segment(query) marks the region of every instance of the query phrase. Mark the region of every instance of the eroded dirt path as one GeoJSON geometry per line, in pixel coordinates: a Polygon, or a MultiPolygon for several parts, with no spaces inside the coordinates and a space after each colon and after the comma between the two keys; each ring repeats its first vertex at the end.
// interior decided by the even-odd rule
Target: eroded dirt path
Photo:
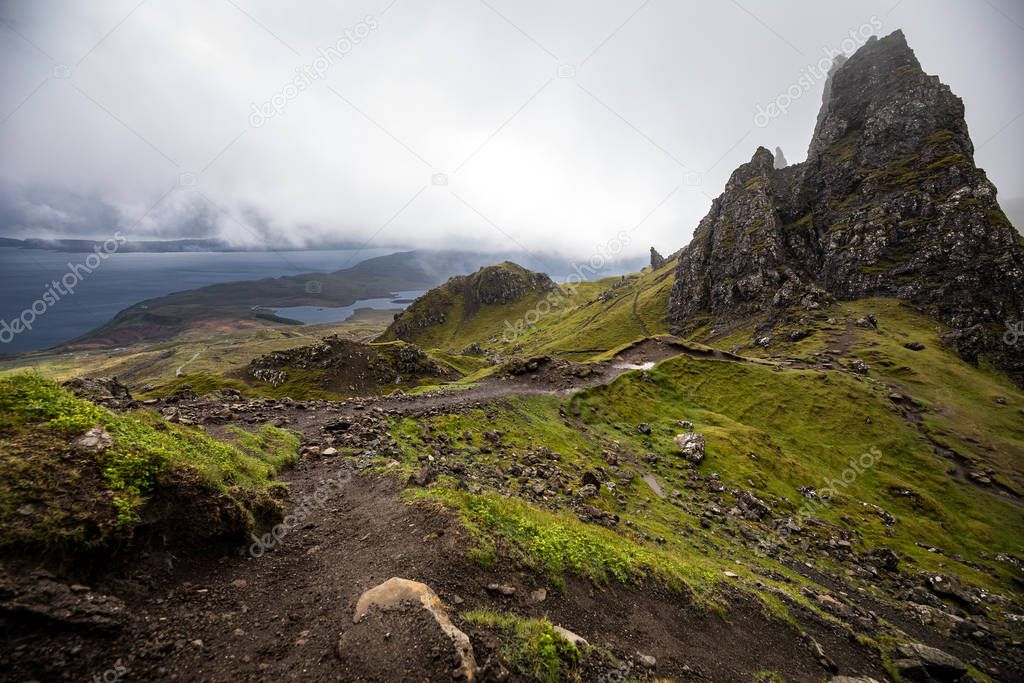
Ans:
{"type": "MultiPolygon", "coordinates": [[[[134,681],[347,681],[451,681],[449,660],[444,653],[415,653],[415,642],[423,625],[413,620],[381,641],[363,643],[366,652],[338,654],[338,641],[350,626],[356,600],[363,591],[395,575],[428,583],[448,606],[456,623],[470,634],[486,682],[498,646],[493,637],[466,624],[459,615],[475,607],[547,618],[616,653],[640,674],[654,673],[638,666],[637,652],[657,658],[657,675],[716,682],[749,681],[752,672],[771,670],[783,673],[788,681],[819,681],[825,673],[809,644],[793,629],[767,619],[761,606],[737,595],[727,617],[695,608],[686,597],[659,587],[598,586],[570,577],[563,592],[554,588],[547,579],[507,561],[487,570],[465,559],[473,542],[451,514],[401,501],[402,484],[395,478],[353,476],[341,457],[304,460],[287,475],[294,510],[312,496],[320,498],[305,522],[269,547],[241,548],[227,558],[194,559],[190,553],[153,553],[123,574],[99,578],[89,589],[119,596],[126,604],[127,620],[121,627],[107,631],[45,622],[8,625],[0,663],[11,680],[87,679],[122,670],[117,680],[134,681]],[[487,586],[496,583],[516,589],[511,595],[494,594],[487,586]],[[318,497],[328,479],[344,481],[318,497]],[[530,596],[542,587],[547,595],[541,602],[530,596]]],[[[868,663],[840,628],[804,615],[818,640],[844,670],[880,675],[880,665],[868,663]]],[[[583,680],[596,680],[601,672],[590,671],[583,680]]]]}

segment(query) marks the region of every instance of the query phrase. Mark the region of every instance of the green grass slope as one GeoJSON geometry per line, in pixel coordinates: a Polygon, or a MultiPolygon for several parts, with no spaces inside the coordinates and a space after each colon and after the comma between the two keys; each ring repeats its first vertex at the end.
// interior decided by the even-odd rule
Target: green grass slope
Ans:
{"type": "Polygon", "coordinates": [[[280,514],[281,485],[275,482],[276,473],[296,458],[298,438],[269,424],[257,433],[237,431],[237,446],[214,439],[201,430],[169,423],[150,411],[120,415],[76,397],[53,382],[28,372],[0,379],[0,553],[72,556],[124,544],[139,530],[187,534],[191,542],[222,537],[241,539],[259,523],[266,523],[280,514]],[[100,428],[110,439],[105,448],[88,448],[77,441],[88,431],[100,428]]]}
{"type": "Polygon", "coordinates": [[[463,282],[450,283],[429,292],[411,306],[403,316],[408,318],[401,331],[394,324],[384,335],[383,339],[404,338],[425,348],[455,355],[473,346],[482,355],[507,357],[547,354],[572,356],[583,359],[643,337],[667,332],[668,326],[665,316],[674,274],[674,262],[670,262],[657,271],[557,286],[548,290],[532,291],[513,303],[468,306],[463,282]]]}
{"type": "MultiPolygon", "coordinates": [[[[877,299],[842,304],[800,324],[815,331],[800,342],[772,342],[767,350],[750,342],[750,329],[725,342],[766,360],[758,363],[679,356],[567,398],[548,396],[515,398],[468,413],[399,420],[392,429],[408,472],[422,467],[424,452],[439,453],[437,482],[409,495],[456,509],[481,542],[473,555],[486,565],[498,554],[510,556],[556,580],[570,572],[600,582],[657,580],[688,591],[709,604],[725,603],[724,582],[755,593],[767,607],[787,620],[795,603],[820,612],[822,606],[805,598],[822,590],[793,571],[806,565],[848,582],[884,603],[894,597],[860,573],[871,550],[894,550],[901,574],[912,585],[928,575],[950,575],[972,590],[986,591],[1019,606],[1024,600],[1015,560],[1024,545],[1024,515],[1019,491],[1024,464],[1024,393],[997,371],[967,364],[939,343],[940,326],[896,301],[877,299]],[[697,468],[685,464],[673,437],[692,428],[707,438],[707,456],[697,468]],[[772,512],[762,520],[725,513],[749,493],[768,505],[772,512]],[[595,497],[579,498],[587,473],[596,473],[603,482],[595,497]],[[877,329],[857,327],[855,321],[869,311],[877,317],[877,329]],[[844,369],[859,359],[870,365],[866,376],[844,369]],[[814,367],[831,348],[832,368],[814,367]],[[990,483],[968,476],[973,471],[986,473],[990,483]],[[903,346],[916,340],[925,346],[916,351],[903,346]],[[798,530],[778,532],[788,519],[798,530]]],[[[1006,634],[1015,628],[996,599],[982,610],[1006,634]]]]}
{"type": "MultiPolygon", "coordinates": [[[[222,329],[194,328],[166,341],[146,342],[120,348],[67,353],[39,352],[0,362],[0,378],[30,370],[57,381],[64,381],[77,377],[117,377],[140,396],[162,396],[187,388],[202,394],[221,389],[235,389],[248,396],[285,396],[287,389],[278,390],[271,386],[250,384],[237,377],[238,372],[256,358],[277,351],[285,351],[314,343],[323,337],[334,335],[355,341],[367,341],[379,335],[393,319],[393,312],[366,310],[341,323],[244,329],[222,329]]],[[[317,395],[315,386],[300,387],[311,395],[317,395]]],[[[321,392],[322,397],[333,397],[329,392],[321,392]]]]}
{"type": "Polygon", "coordinates": [[[946,464],[960,474],[990,470],[996,483],[1024,496],[1024,469],[1020,454],[1024,453],[1024,417],[1019,400],[1022,392],[1001,372],[982,361],[980,366],[971,365],[943,346],[940,336],[948,330],[926,315],[897,300],[876,298],[838,304],[811,317],[783,324],[771,332],[772,341],[766,350],[752,342],[752,330],[739,330],[727,337],[705,339],[711,344],[725,348],[734,348],[744,355],[817,364],[831,358],[834,365],[849,366],[858,359],[870,368],[865,381],[912,398],[908,417],[931,443],[946,451],[950,461],[946,464]],[[787,334],[796,330],[810,330],[814,333],[796,343],[787,341],[787,334]],[[877,319],[877,327],[857,325],[857,321],[870,314],[877,319]],[[919,351],[906,347],[916,343],[924,346],[919,351]]]}

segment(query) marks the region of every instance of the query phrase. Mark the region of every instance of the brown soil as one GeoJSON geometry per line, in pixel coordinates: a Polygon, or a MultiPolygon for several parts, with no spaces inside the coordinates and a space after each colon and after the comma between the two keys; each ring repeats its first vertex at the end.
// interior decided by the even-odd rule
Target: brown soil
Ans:
{"type": "MultiPolygon", "coordinates": [[[[126,680],[236,681],[241,680],[450,680],[453,667],[450,652],[416,610],[390,614],[354,631],[351,614],[361,592],[395,575],[429,584],[451,609],[454,622],[473,636],[479,661],[488,671],[486,635],[464,625],[458,613],[480,607],[546,617],[627,659],[639,652],[657,657],[657,675],[716,681],[748,681],[756,671],[775,670],[791,681],[819,681],[827,673],[799,633],[766,617],[760,607],[738,598],[726,615],[701,612],[684,597],[659,586],[602,588],[571,578],[564,593],[557,592],[544,578],[510,565],[486,571],[464,559],[472,541],[448,513],[406,504],[399,499],[401,484],[392,478],[355,477],[274,548],[255,558],[240,548],[233,557],[197,559],[186,554],[152,554],[123,573],[98,577],[90,588],[97,594],[115,594],[125,601],[128,619],[121,628],[102,630],[7,614],[0,663],[10,680],[88,679],[123,666],[126,680]],[[485,586],[497,582],[518,588],[512,597],[491,595],[485,586]],[[540,604],[531,603],[527,596],[538,587],[547,587],[548,597],[540,604]]],[[[811,620],[814,636],[844,671],[881,675],[880,663],[833,627],[811,620]]],[[[337,475],[338,460],[323,459],[301,463],[289,478],[295,498],[314,492],[320,478],[337,475]]]]}

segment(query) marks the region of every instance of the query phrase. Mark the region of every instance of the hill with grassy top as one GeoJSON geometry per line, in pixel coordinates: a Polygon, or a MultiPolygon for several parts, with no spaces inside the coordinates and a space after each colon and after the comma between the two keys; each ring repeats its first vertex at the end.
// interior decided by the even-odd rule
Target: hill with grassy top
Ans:
{"type": "Polygon", "coordinates": [[[408,308],[398,315],[382,336],[382,340],[400,339],[433,348],[442,348],[453,351],[461,339],[480,339],[491,335],[499,316],[503,318],[518,312],[524,314],[539,303],[546,294],[556,291],[556,285],[546,274],[530,271],[514,263],[506,262],[484,267],[471,275],[454,277],[415,300],[408,308]]]}
{"type": "Polygon", "coordinates": [[[481,356],[495,359],[542,354],[588,357],[641,338],[667,331],[666,311],[674,275],[671,262],[654,271],[558,285],[543,276],[507,263],[483,269],[473,276],[454,279],[420,297],[388,327],[381,339],[403,338],[438,352],[481,356]],[[514,296],[504,303],[489,302],[476,291],[481,281],[497,273],[517,282],[514,296]]]}

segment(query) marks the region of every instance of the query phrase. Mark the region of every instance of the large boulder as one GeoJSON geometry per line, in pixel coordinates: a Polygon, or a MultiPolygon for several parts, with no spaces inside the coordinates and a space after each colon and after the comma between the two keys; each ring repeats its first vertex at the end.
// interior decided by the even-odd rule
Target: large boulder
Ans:
{"type": "Polygon", "coordinates": [[[652,270],[658,270],[666,264],[666,259],[652,246],[650,249],[650,266],[652,270]]]}
{"type": "Polygon", "coordinates": [[[467,635],[453,624],[439,598],[426,584],[394,576],[381,584],[364,592],[358,599],[352,620],[354,625],[343,633],[338,643],[338,656],[342,661],[365,670],[377,670],[381,680],[440,679],[445,675],[468,681],[476,679],[477,667],[472,646],[467,635]],[[438,659],[439,650],[446,650],[451,657],[438,659]],[[444,662],[450,660],[454,666],[450,668],[444,667],[444,662]]]}
{"type": "Polygon", "coordinates": [[[967,666],[959,659],[939,649],[919,643],[906,643],[898,646],[897,651],[900,657],[893,664],[903,677],[911,680],[930,681],[957,681],[968,672],[967,666]]]}
{"type": "Polygon", "coordinates": [[[694,432],[687,432],[676,435],[674,440],[676,446],[681,454],[691,463],[695,465],[700,464],[705,457],[706,445],[706,440],[704,435],[694,432]]]}

